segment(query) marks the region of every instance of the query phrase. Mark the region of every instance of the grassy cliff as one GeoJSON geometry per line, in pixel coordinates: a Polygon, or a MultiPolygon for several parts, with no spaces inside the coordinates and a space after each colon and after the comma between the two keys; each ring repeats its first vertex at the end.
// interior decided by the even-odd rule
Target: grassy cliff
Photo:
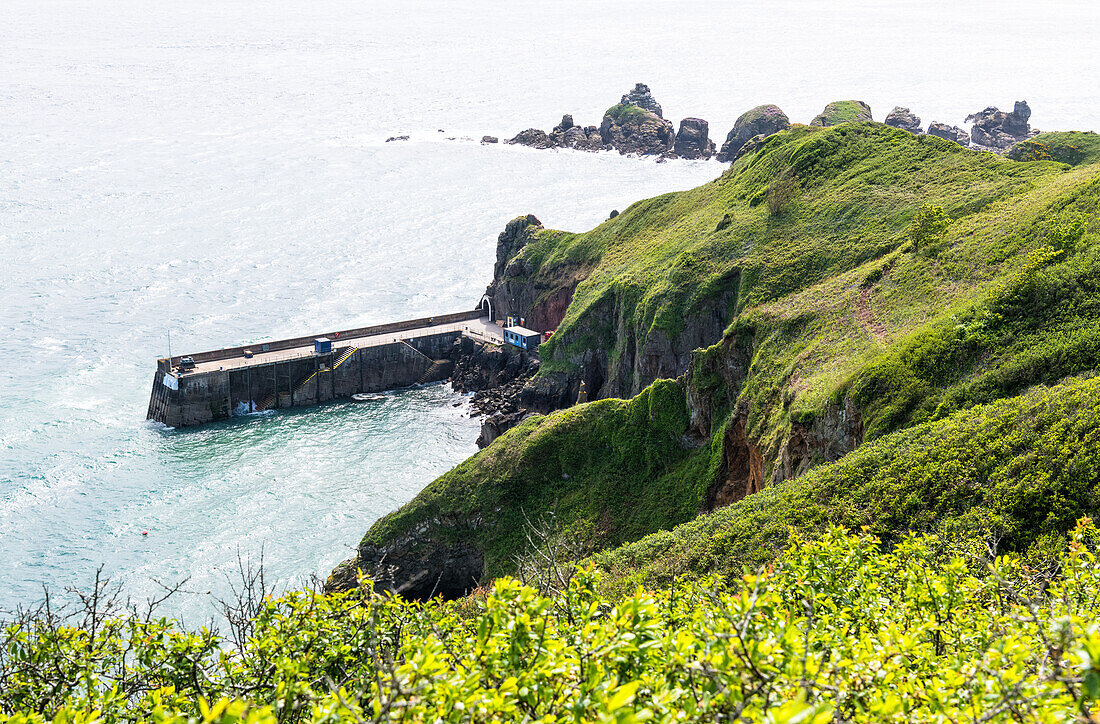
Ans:
{"type": "MultiPolygon", "coordinates": [[[[524,542],[523,521],[553,509],[573,538],[596,550],[619,545],[800,475],[884,435],[952,418],[964,411],[1100,368],[1100,224],[1100,165],[1016,161],[873,123],[849,123],[829,128],[796,127],[776,134],[714,181],[692,190],[644,200],[585,234],[538,229],[512,253],[507,266],[551,296],[564,270],[585,270],[554,336],[542,347],[543,375],[576,375],[605,381],[601,396],[638,396],[629,401],[606,399],[528,421],[428,487],[415,501],[377,523],[364,539],[361,552],[416,533],[438,547],[460,540],[477,548],[490,575],[506,572],[524,542]],[[951,221],[942,235],[915,249],[908,229],[922,203],[942,207],[951,221]],[[703,316],[719,331],[700,345],[703,316]],[[459,527],[434,525],[439,520],[476,521],[459,527]]],[[[781,485],[742,502],[767,517],[770,504],[781,505],[781,485]]],[[[885,505],[885,499],[869,498],[860,505],[885,505]]],[[[1021,521],[1039,513],[1017,510],[1021,521]]],[[[775,526],[787,525],[777,508],[775,526]]],[[[1089,508],[1081,497],[1073,510],[1089,508]]]]}

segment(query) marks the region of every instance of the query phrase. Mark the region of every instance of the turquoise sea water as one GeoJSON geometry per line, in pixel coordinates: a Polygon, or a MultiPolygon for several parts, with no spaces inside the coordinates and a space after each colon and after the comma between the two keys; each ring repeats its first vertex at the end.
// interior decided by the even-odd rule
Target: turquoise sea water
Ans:
{"type": "Polygon", "coordinates": [[[1100,91],[1072,79],[1097,77],[1096,10],[1083,4],[1054,4],[1022,26],[1012,4],[998,3],[978,33],[947,4],[685,3],[451,3],[271,2],[203,0],[187,3],[8,0],[0,12],[0,335],[0,609],[33,601],[42,588],[87,584],[99,564],[140,597],[166,582],[190,579],[175,611],[193,620],[207,617],[238,555],[259,559],[282,586],[298,585],[344,558],[373,520],[411,498],[424,484],[474,452],[478,425],[462,399],[441,386],[401,393],[373,406],[344,404],[240,419],[196,430],[168,431],[143,421],[155,358],[166,353],[168,332],[177,353],[446,312],[472,306],[490,279],[497,233],[516,215],[533,212],[549,226],[584,231],[637,199],[704,183],[723,169],[714,162],[670,162],[481,145],[471,139],[554,125],[564,111],[588,124],[637,81],[648,82],[669,117],[703,116],[719,142],[740,111],[773,101],[804,122],[837,97],[863,97],[881,119],[892,104],[908,105],[926,118],[961,123],[966,112],[1027,97],[1039,128],[1093,128],[1100,91]],[[410,142],[385,143],[385,137],[408,133],[410,142]],[[933,28],[919,19],[939,12],[933,28]]]}

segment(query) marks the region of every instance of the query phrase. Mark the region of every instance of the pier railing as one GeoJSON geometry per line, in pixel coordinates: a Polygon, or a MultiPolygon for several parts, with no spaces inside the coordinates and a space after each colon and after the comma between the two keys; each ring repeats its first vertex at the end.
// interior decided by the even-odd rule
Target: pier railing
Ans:
{"type": "Polygon", "coordinates": [[[223,349],[176,356],[158,359],[158,369],[167,372],[177,365],[183,356],[190,356],[198,364],[243,356],[245,349],[258,353],[285,350],[311,344],[314,339],[322,336],[329,337],[337,345],[348,339],[396,333],[431,326],[448,324],[481,318],[485,314],[480,308],[462,312],[365,327],[317,333],[294,338],[265,342],[260,342],[223,349]]]}

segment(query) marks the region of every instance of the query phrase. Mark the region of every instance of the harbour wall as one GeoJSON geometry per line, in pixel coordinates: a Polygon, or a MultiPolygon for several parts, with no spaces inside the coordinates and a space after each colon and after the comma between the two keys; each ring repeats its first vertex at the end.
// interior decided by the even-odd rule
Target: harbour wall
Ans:
{"type": "MultiPolygon", "coordinates": [[[[445,380],[450,375],[452,364],[447,358],[456,339],[464,333],[460,330],[426,333],[401,339],[400,331],[424,326],[415,321],[364,329],[368,335],[394,334],[397,341],[354,348],[354,340],[340,347],[334,344],[331,352],[202,372],[172,373],[167,359],[161,360],[154,378],[147,416],[171,427],[184,427],[203,424],[250,412],[313,405],[363,392],[375,392],[445,380]]],[[[243,348],[234,348],[222,357],[216,356],[222,351],[193,355],[197,363],[238,357],[243,348]]],[[[314,338],[303,338],[270,343],[269,349],[290,349],[314,338]]],[[[340,332],[343,339],[364,334],[360,329],[340,332]]],[[[457,319],[435,318],[436,323],[469,319],[469,315],[457,319]]]]}

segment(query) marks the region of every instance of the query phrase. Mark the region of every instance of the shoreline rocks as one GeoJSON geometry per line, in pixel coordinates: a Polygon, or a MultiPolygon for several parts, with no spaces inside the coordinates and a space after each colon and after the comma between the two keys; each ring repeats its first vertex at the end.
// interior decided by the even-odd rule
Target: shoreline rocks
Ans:
{"type": "Polygon", "coordinates": [[[450,357],[455,362],[451,378],[452,387],[459,392],[473,392],[471,416],[485,416],[477,442],[479,448],[484,448],[503,433],[520,422],[530,413],[520,405],[521,390],[539,369],[539,359],[515,346],[476,342],[466,336],[455,341],[450,357]]]}
{"type": "MultiPolygon", "coordinates": [[[[709,123],[702,118],[688,117],[681,120],[678,132],[672,122],[664,118],[662,108],[646,84],[639,83],[606,111],[599,126],[577,124],[571,114],[565,114],[549,133],[537,128],[525,129],[502,143],[541,149],[563,148],[593,152],[615,150],[622,155],[657,156],[659,162],[669,159],[714,159],[728,164],[757,149],[766,137],[791,127],[790,118],[774,103],[757,106],[740,115],[717,152],[709,133],[709,123]]],[[[933,120],[924,131],[921,119],[907,107],[895,106],[886,116],[884,124],[917,135],[932,135],[961,145],[1004,154],[1015,145],[1039,134],[1029,123],[1032,111],[1026,101],[1016,101],[1012,111],[1005,112],[992,105],[966,117],[966,123],[973,123],[971,130],[933,120]]],[[[808,125],[823,128],[853,122],[872,122],[871,106],[861,100],[842,100],[829,103],[808,125]]],[[[481,144],[499,143],[499,137],[486,135],[481,138],[481,144]]],[[[387,137],[386,142],[409,140],[409,135],[387,137]]]]}
{"type": "Polygon", "coordinates": [[[605,112],[599,131],[602,140],[605,146],[613,147],[621,154],[635,153],[639,155],[662,155],[672,150],[675,134],[672,123],[637,105],[620,103],[613,106],[605,112]]]}
{"type": "Polygon", "coordinates": [[[970,146],[970,135],[963,129],[956,126],[951,126],[944,123],[934,121],[929,124],[927,134],[957,143],[965,148],[970,146]]]}
{"type": "Polygon", "coordinates": [[[506,144],[521,145],[539,149],[563,148],[586,151],[618,150],[620,154],[656,155],[666,157],[709,158],[714,152],[705,120],[688,118],[681,125],[683,155],[673,151],[678,135],[672,123],[663,118],[663,110],[646,84],[638,83],[632,90],[622,96],[621,101],[605,113],[600,126],[579,126],[570,114],[563,115],[561,122],[548,133],[540,129],[530,128],[505,141],[506,144]]]}
{"type": "Polygon", "coordinates": [[[921,119],[910,111],[907,107],[896,106],[887,116],[885,120],[885,124],[903,130],[916,135],[922,134],[921,119]]]}
{"type": "Polygon", "coordinates": [[[715,155],[715,143],[709,139],[709,124],[705,120],[697,118],[686,118],[682,120],[673,145],[673,151],[678,157],[688,159],[707,159],[715,155]]]}

